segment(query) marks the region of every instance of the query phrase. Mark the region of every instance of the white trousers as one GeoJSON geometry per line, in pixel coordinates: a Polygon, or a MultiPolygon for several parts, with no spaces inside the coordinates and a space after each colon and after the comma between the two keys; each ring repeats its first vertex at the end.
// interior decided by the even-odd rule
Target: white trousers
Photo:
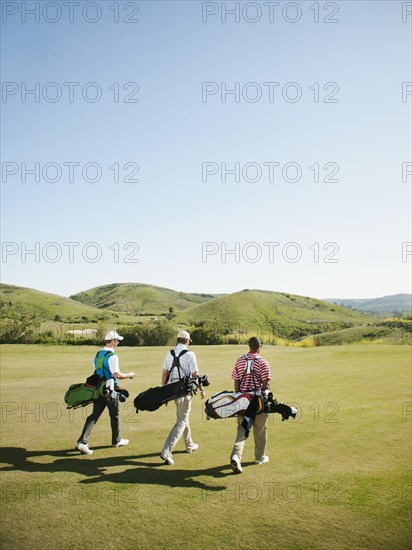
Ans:
{"type": "Polygon", "coordinates": [[[163,446],[162,454],[169,456],[171,456],[174,448],[176,444],[183,434],[186,450],[190,450],[193,444],[189,422],[189,418],[191,407],[192,395],[188,395],[186,396],[175,400],[176,410],[176,422],[169,434],[163,446]]]}
{"type": "MultiPolygon", "coordinates": [[[[268,414],[263,413],[256,415],[253,427],[253,432],[255,447],[255,460],[262,460],[265,454],[267,438],[267,431],[266,422],[268,418],[268,414]]],[[[236,440],[231,455],[231,459],[234,455],[241,461],[243,451],[246,440],[245,430],[242,426],[244,416],[237,416],[237,429],[236,440]]]]}

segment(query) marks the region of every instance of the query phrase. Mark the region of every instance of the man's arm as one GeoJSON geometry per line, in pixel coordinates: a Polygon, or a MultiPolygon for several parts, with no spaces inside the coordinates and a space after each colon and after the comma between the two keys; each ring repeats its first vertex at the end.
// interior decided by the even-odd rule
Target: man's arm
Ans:
{"type": "Polygon", "coordinates": [[[239,377],[238,370],[238,366],[239,358],[238,360],[233,368],[231,375],[231,376],[234,381],[234,388],[235,392],[239,392],[240,390],[240,383],[241,381],[239,377]]]}
{"type": "Polygon", "coordinates": [[[119,379],[132,379],[136,376],[134,372],[124,373],[119,372],[115,372],[113,375],[114,378],[119,379]]]}
{"type": "Polygon", "coordinates": [[[262,389],[263,391],[271,389],[270,388],[271,373],[270,366],[267,360],[263,360],[263,364],[262,368],[263,372],[262,373],[262,389]]]}
{"type": "Polygon", "coordinates": [[[161,384],[164,385],[166,384],[168,375],[173,363],[173,358],[170,352],[168,352],[165,357],[162,368],[162,380],[161,384]]]}
{"type": "Polygon", "coordinates": [[[115,379],[132,379],[136,376],[134,372],[125,373],[121,373],[120,370],[119,365],[119,361],[117,355],[113,354],[109,357],[109,367],[112,374],[115,379]]]}
{"type": "MultiPolygon", "coordinates": [[[[193,351],[192,353],[189,354],[189,362],[190,376],[193,377],[199,377],[200,374],[198,369],[197,360],[195,355],[193,351]]],[[[201,398],[202,400],[205,396],[205,392],[201,383],[199,381],[198,386],[200,392],[201,398]]]]}
{"type": "MultiPolygon", "coordinates": [[[[202,383],[201,384],[200,379],[198,379],[198,387],[200,392],[201,398],[202,400],[205,396],[205,391],[204,391],[202,383]]],[[[197,371],[193,373],[190,375],[193,377],[199,377],[199,372],[197,371]]]]}

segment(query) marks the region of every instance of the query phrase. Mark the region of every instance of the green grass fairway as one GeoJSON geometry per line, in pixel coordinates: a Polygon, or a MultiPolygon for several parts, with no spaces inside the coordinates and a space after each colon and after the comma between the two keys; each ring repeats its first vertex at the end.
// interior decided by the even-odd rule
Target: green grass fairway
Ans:
{"type": "MultiPolygon", "coordinates": [[[[92,360],[97,348],[83,347],[5,345],[1,347],[2,366],[1,389],[2,404],[1,433],[1,549],[145,549],[222,548],[303,549],[410,549],[412,484],[410,475],[412,408],[410,391],[411,353],[410,346],[362,345],[313,348],[263,347],[263,355],[269,359],[272,369],[272,390],[278,399],[298,406],[300,413],[295,421],[282,422],[279,415],[269,416],[268,465],[253,464],[253,436],[246,442],[242,475],[233,475],[228,463],[235,436],[235,421],[206,420],[199,395],[195,397],[191,417],[192,435],[201,448],[194,454],[186,454],[181,440],[175,450],[175,466],[165,466],[159,458],[164,439],[175,420],[174,403],[153,413],[134,414],[133,399],[137,393],[160,382],[162,364],[166,348],[118,348],[122,371],[135,370],[137,377],[121,384],[131,392],[130,401],[122,406],[122,436],[130,439],[129,447],[111,449],[109,418],[106,411],[94,429],[89,442],[95,454],[83,457],[73,448],[82,429],[86,410],[67,411],[62,398],[69,384],[82,381],[92,372],[92,360]]],[[[195,347],[201,372],[208,374],[212,384],[207,393],[233,388],[230,375],[234,361],[246,348],[238,346],[195,347]]]]}

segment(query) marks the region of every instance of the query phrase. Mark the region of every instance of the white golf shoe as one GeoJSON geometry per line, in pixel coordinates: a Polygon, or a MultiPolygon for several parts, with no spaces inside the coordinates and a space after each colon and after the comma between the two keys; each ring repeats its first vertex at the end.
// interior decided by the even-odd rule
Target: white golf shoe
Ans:
{"type": "Polygon", "coordinates": [[[88,444],[78,443],[76,445],[76,449],[77,449],[83,454],[89,455],[93,454],[93,450],[89,449],[88,444]]]}
{"type": "Polygon", "coordinates": [[[242,467],[239,458],[236,456],[232,456],[231,460],[230,461],[231,466],[234,473],[239,474],[243,472],[242,467]]]}
{"type": "Polygon", "coordinates": [[[114,445],[112,446],[117,447],[125,446],[129,444],[129,440],[128,439],[124,439],[122,438],[121,440],[114,445]]]}
{"type": "Polygon", "coordinates": [[[167,455],[164,453],[163,452],[160,456],[161,459],[165,461],[165,463],[169,465],[173,465],[174,463],[174,461],[171,456],[167,455]]]}
{"type": "Polygon", "coordinates": [[[255,460],[255,464],[263,464],[269,462],[269,456],[265,455],[264,455],[261,460],[255,460]]]}

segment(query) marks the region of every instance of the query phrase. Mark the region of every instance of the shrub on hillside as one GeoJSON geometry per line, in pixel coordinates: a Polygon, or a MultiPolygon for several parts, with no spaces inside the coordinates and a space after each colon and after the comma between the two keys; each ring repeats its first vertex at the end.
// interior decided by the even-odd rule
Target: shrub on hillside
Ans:
{"type": "Polygon", "coordinates": [[[168,321],[164,319],[160,319],[162,320],[150,321],[147,323],[141,323],[127,326],[119,327],[119,333],[125,337],[124,345],[135,346],[161,346],[169,344],[172,342],[175,336],[175,330],[172,324],[168,321]]]}
{"type": "Polygon", "coordinates": [[[222,331],[218,327],[206,326],[195,327],[191,332],[191,337],[194,343],[198,345],[218,345],[224,343],[224,339],[222,335],[222,331]]]}
{"type": "Polygon", "coordinates": [[[391,331],[391,329],[387,327],[370,326],[368,327],[356,327],[337,331],[333,331],[317,335],[314,338],[314,342],[315,346],[338,345],[357,343],[361,341],[368,342],[373,342],[379,338],[387,336],[391,331]]]}
{"type": "Polygon", "coordinates": [[[384,326],[394,328],[398,328],[403,330],[407,332],[412,332],[412,320],[411,320],[407,318],[388,318],[390,319],[386,319],[378,324],[378,326],[384,326]]]}
{"type": "Polygon", "coordinates": [[[34,333],[33,329],[28,324],[23,321],[15,320],[3,320],[0,325],[0,343],[34,343],[34,333]]]}
{"type": "Polygon", "coordinates": [[[174,340],[175,334],[175,330],[173,326],[169,321],[164,319],[160,319],[143,325],[144,329],[143,340],[143,345],[148,346],[161,346],[169,344],[174,340]]]}

